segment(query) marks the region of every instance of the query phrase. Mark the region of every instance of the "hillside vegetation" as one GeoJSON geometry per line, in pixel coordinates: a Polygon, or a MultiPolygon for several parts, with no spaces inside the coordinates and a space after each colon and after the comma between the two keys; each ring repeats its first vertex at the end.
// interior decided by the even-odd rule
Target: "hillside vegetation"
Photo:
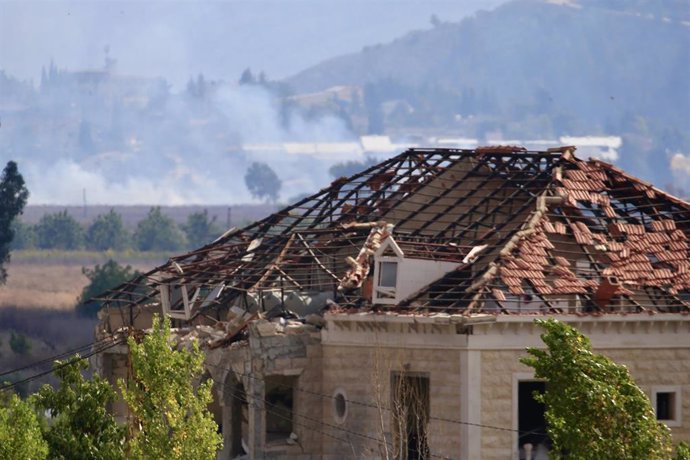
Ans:
{"type": "Polygon", "coordinates": [[[367,113],[370,133],[426,134],[422,129],[481,139],[554,139],[560,136],[617,135],[624,139],[619,165],[663,187],[672,182],[686,188],[689,181],[690,130],[687,115],[690,111],[690,0],[641,1],[603,0],[514,0],[488,12],[484,11],[457,23],[437,22],[431,30],[412,32],[388,44],[366,47],[358,53],[337,57],[307,69],[286,80],[295,91],[320,91],[336,85],[353,85],[363,88],[363,101],[354,101],[352,113],[367,113]]]}
{"type": "Polygon", "coordinates": [[[365,48],[362,52],[332,59],[299,73],[288,80],[292,87],[302,91],[314,91],[341,84],[363,85],[387,79],[409,86],[434,85],[451,92],[473,91],[477,94],[488,93],[498,111],[538,110],[571,113],[594,118],[594,122],[603,123],[628,111],[677,122],[690,109],[690,92],[686,91],[690,77],[690,2],[641,2],[599,1],[553,3],[533,0],[521,0],[508,3],[490,12],[482,12],[459,23],[439,23],[433,30],[413,32],[389,44],[365,48]],[[649,3],[660,4],[654,11],[649,3]]]}

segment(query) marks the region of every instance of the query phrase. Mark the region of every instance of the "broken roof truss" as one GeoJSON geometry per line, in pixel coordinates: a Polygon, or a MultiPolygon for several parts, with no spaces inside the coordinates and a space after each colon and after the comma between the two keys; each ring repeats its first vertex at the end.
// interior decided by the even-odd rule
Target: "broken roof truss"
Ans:
{"type": "Polygon", "coordinates": [[[367,307],[362,284],[371,273],[369,263],[376,246],[392,237],[408,258],[458,262],[457,268],[391,308],[401,311],[428,311],[451,310],[469,314],[485,310],[505,313],[689,311],[690,266],[688,240],[689,204],[598,160],[582,161],[573,156],[571,147],[533,153],[520,147],[503,146],[466,150],[444,149],[412,149],[349,178],[336,179],[329,187],[243,229],[231,229],[215,242],[179,257],[109,292],[103,299],[110,306],[139,305],[161,300],[173,315],[185,319],[229,305],[263,304],[266,292],[283,301],[289,293],[328,293],[342,307],[367,307]]]}

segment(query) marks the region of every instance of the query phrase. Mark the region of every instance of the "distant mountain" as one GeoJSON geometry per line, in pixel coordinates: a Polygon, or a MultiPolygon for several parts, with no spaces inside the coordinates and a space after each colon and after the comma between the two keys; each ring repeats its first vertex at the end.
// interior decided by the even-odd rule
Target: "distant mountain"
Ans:
{"type": "Polygon", "coordinates": [[[488,92],[503,111],[539,105],[547,112],[565,112],[591,118],[600,123],[619,118],[627,112],[644,114],[666,121],[676,121],[690,112],[690,0],[652,2],[620,0],[552,1],[518,0],[503,5],[490,12],[481,12],[458,23],[440,23],[432,30],[412,32],[388,44],[365,48],[361,52],[334,58],[301,72],[286,80],[296,91],[304,92],[321,90],[336,85],[361,85],[389,80],[412,87],[431,85],[459,93],[470,88],[477,93],[488,92]]]}
{"type": "Polygon", "coordinates": [[[117,59],[117,70],[125,74],[153,77],[165,77],[177,90],[184,89],[187,78],[200,72],[213,79],[236,79],[245,68],[266,72],[269,77],[283,77],[332,56],[360,49],[364,45],[389,40],[412,29],[430,27],[429,19],[432,15],[443,20],[458,20],[482,7],[492,7],[506,0],[317,0],[232,0],[196,2],[185,1],[63,0],[0,1],[0,68],[21,79],[39,78],[41,68],[52,58],[61,66],[76,69],[101,67],[104,48],[110,50],[109,59],[117,59]]]}
{"type": "Polygon", "coordinates": [[[565,135],[613,134],[623,136],[621,165],[639,176],[663,186],[673,183],[682,188],[690,187],[690,13],[690,0],[514,0],[487,12],[481,11],[457,23],[436,22],[434,29],[412,32],[388,44],[366,47],[360,52],[333,58],[284,80],[296,92],[314,92],[338,85],[363,87],[363,104],[352,104],[353,118],[367,112],[369,132],[418,134],[432,131],[487,140],[496,135],[513,140],[541,136],[552,139],[565,135]]]}

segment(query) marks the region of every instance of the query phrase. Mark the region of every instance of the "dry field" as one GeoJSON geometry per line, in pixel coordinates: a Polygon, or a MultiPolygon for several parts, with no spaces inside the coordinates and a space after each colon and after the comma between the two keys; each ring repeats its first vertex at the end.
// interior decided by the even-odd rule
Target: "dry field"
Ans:
{"type": "MultiPolygon", "coordinates": [[[[83,252],[79,253],[39,251],[18,251],[13,253],[11,262],[7,265],[8,277],[7,284],[0,287],[0,308],[7,307],[69,310],[73,309],[76,300],[84,286],[89,282],[82,272],[82,267],[92,268],[96,264],[107,261],[107,255],[83,252]]],[[[132,265],[135,269],[147,270],[163,261],[161,256],[156,257],[148,256],[140,257],[130,256],[113,257],[119,262],[132,265]],[[148,261],[145,257],[152,257],[148,261]]]]}
{"type": "Polygon", "coordinates": [[[22,262],[15,262],[8,266],[8,280],[6,285],[0,288],[0,308],[5,307],[55,309],[72,309],[78,296],[88,280],[82,273],[82,265],[70,265],[54,263],[39,264],[22,262]]]}
{"type": "MultiPolygon", "coordinates": [[[[91,268],[112,258],[123,264],[128,264],[139,270],[147,270],[165,260],[165,255],[131,253],[109,254],[88,252],[28,251],[15,251],[7,268],[9,277],[6,285],[0,287],[0,373],[9,372],[2,380],[17,381],[50,369],[52,357],[93,342],[96,319],[76,314],[74,307],[78,296],[88,280],[82,273],[82,267],[91,268]],[[22,354],[13,353],[9,344],[12,333],[24,335],[30,344],[30,350],[22,354]],[[45,361],[41,365],[21,371],[11,372],[30,363],[45,361]]],[[[16,388],[24,395],[35,391],[44,383],[55,383],[49,374],[16,388]]]]}

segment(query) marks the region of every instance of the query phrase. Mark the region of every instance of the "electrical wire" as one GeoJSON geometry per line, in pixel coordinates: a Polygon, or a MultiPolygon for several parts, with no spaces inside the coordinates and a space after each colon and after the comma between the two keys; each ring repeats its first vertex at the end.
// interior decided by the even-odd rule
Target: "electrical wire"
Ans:
{"type": "Polygon", "coordinates": [[[109,335],[108,337],[82,345],[41,360],[33,362],[24,366],[0,373],[0,377],[8,375],[45,364],[54,362],[56,360],[72,355],[99,345],[99,343],[109,341],[114,335],[109,335]]]}
{"type": "MultiPolygon", "coordinates": [[[[392,442],[369,435],[350,430],[342,426],[337,426],[292,410],[292,415],[299,417],[317,424],[323,427],[327,427],[333,429],[364,439],[386,444],[392,448],[392,442]]],[[[278,408],[277,405],[264,400],[259,403],[251,403],[240,396],[233,393],[231,396],[259,410],[265,409],[261,404],[274,408],[278,408]]],[[[314,429],[314,427],[308,426],[306,424],[297,422],[293,419],[285,416],[276,410],[266,409],[269,412],[285,420],[300,426],[328,435],[325,431],[314,429]]],[[[451,457],[437,455],[429,453],[430,457],[448,459],[451,457]]],[[[334,438],[343,442],[350,442],[350,440],[331,436],[334,438]]],[[[246,394],[243,396],[252,398],[255,401],[261,401],[257,398],[246,394]]]]}
{"type": "MultiPolygon", "coordinates": [[[[73,364],[72,359],[55,366],[52,369],[38,373],[26,378],[0,386],[0,391],[7,391],[20,385],[53,373],[58,370],[73,364]]],[[[81,359],[87,359],[97,354],[101,353],[118,345],[124,342],[124,337],[108,345],[100,348],[84,355],[81,359]]]]}
{"type": "MultiPolygon", "coordinates": [[[[471,422],[455,419],[432,416],[430,414],[429,419],[443,422],[489,429],[493,430],[515,432],[521,434],[533,434],[546,435],[546,433],[542,433],[531,431],[521,431],[516,429],[471,422]]],[[[254,380],[265,384],[267,380],[247,373],[241,373],[233,369],[209,363],[205,363],[205,365],[226,371],[232,372],[236,375],[254,380]]],[[[298,391],[325,399],[335,399],[334,395],[328,395],[298,387],[294,387],[284,384],[273,382],[272,383],[285,388],[291,388],[298,391]]],[[[379,405],[353,400],[348,398],[347,401],[353,404],[364,407],[379,410],[391,411],[391,408],[379,405]]]]}

